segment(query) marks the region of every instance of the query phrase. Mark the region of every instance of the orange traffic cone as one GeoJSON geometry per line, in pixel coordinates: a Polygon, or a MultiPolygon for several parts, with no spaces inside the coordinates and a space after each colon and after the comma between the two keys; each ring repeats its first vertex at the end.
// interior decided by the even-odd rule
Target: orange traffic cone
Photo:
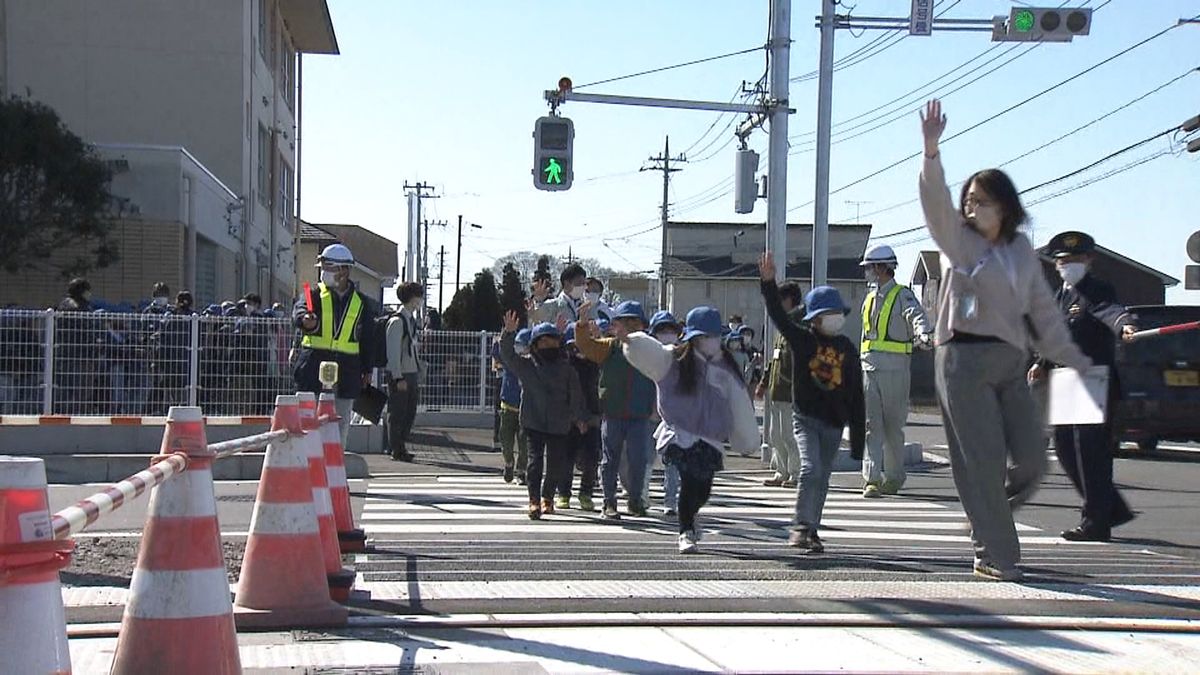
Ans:
{"type": "Polygon", "coordinates": [[[70,674],[71,666],[66,633],[64,609],[58,572],[69,563],[72,541],[54,541],[47,504],[46,479],[43,460],[39,458],[0,456],[0,654],[4,660],[0,670],[16,673],[70,674]]]}
{"type": "Polygon", "coordinates": [[[324,557],[313,499],[307,453],[302,440],[297,396],[277,396],[272,430],[286,429],[296,435],[282,441],[268,444],[235,601],[237,623],[242,626],[265,627],[329,626],[345,625],[348,616],[346,608],[332,602],[325,574],[324,557]]]}
{"type": "Polygon", "coordinates": [[[326,417],[332,420],[321,425],[320,431],[332,505],[340,549],[342,553],[362,551],[366,549],[366,536],[364,530],[355,528],[344,461],[344,451],[342,445],[333,393],[322,393],[319,398],[317,414],[318,418],[326,417]]]}
{"type": "Polygon", "coordinates": [[[306,448],[313,495],[330,593],[333,600],[340,602],[347,602],[355,577],[355,571],[343,568],[340,553],[322,446],[316,414],[316,398],[312,392],[302,392],[298,394],[301,426],[305,433],[301,440],[302,445],[306,448]]]}
{"type": "Polygon", "coordinates": [[[204,673],[209,674],[242,673],[220,537],[211,467],[214,456],[207,450],[202,413],[199,407],[170,407],[159,459],[177,451],[188,455],[187,469],[154,488],[149,501],[149,515],[133,575],[111,673],[204,673]]]}

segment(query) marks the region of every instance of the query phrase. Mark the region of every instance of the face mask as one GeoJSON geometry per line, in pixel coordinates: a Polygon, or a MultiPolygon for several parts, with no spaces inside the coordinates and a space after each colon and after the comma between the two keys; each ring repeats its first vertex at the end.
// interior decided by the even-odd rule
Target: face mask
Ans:
{"type": "Polygon", "coordinates": [[[418,297],[413,299],[412,299],[404,305],[411,313],[415,313],[422,302],[422,298],[418,297]]]}
{"type": "Polygon", "coordinates": [[[584,287],[580,286],[572,288],[568,295],[571,298],[575,300],[580,300],[584,295],[584,287]]]}
{"type": "Polygon", "coordinates": [[[1070,263],[1063,263],[1058,266],[1058,273],[1065,283],[1072,286],[1076,285],[1086,274],[1088,270],[1086,263],[1075,262],[1070,263]]]}
{"type": "Polygon", "coordinates": [[[321,282],[327,286],[331,287],[336,285],[336,273],[329,271],[321,271],[321,282]]]}
{"type": "Polygon", "coordinates": [[[540,359],[548,363],[554,363],[562,356],[562,348],[552,347],[550,348],[540,348],[537,350],[537,354],[540,359]]]}
{"type": "Polygon", "coordinates": [[[523,345],[514,345],[514,350],[516,354],[524,356],[529,354],[530,350],[529,346],[523,345]]]}
{"type": "Polygon", "coordinates": [[[585,294],[585,296],[587,301],[593,304],[598,303],[601,294],[597,292],[589,292],[585,294]]]}
{"type": "Polygon", "coordinates": [[[704,357],[710,359],[719,354],[721,350],[720,338],[709,336],[698,337],[693,339],[695,343],[695,349],[704,357]]]}
{"type": "Polygon", "coordinates": [[[167,305],[167,298],[165,297],[157,296],[152,299],[152,304],[158,307],[162,307],[167,305]]]}
{"type": "Polygon", "coordinates": [[[819,331],[828,336],[833,336],[839,334],[844,326],[846,320],[845,316],[839,313],[827,314],[820,317],[817,324],[819,331]]]}
{"type": "Polygon", "coordinates": [[[655,335],[659,342],[665,345],[677,345],[679,338],[679,334],[671,332],[664,332],[655,335]]]}
{"type": "Polygon", "coordinates": [[[878,272],[874,269],[868,267],[865,271],[865,277],[866,281],[870,284],[878,284],[879,280],[878,272]]]}
{"type": "Polygon", "coordinates": [[[91,291],[84,291],[81,295],[82,299],[87,300],[91,300],[89,299],[93,296],[92,295],[91,291]]]}

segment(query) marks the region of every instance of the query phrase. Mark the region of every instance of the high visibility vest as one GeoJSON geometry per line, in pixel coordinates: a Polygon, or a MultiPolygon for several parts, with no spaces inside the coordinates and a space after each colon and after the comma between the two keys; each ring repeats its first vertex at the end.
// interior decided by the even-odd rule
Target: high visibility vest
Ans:
{"type": "Polygon", "coordinates": [[[904,287],[896,283],[889,291],[885,297],[876,322],[873,326],[871,319],[876,293],[869,293],[864,303],[862,316],[863,334],[861,345],[861,353],[870,351],[903,354],[911,354],[913,350],[911,341],[899,341],[888,339],[887,333],[892,313],[897,299],[904,287]],[[873,333],[877,336],[870,340],[865,336],[873,333]]]}
{"type": "Polygon", "coordinates": [[[360,354],[360,345],[353,337],[353,330],[359,319],[362,308],[362,300],[357,291],[351,290],[351,297],[340,327],[334,332],[334,315],[332,291],[323,283],[319,283],[321,310],[321,322],[317,333],[304,335],[301,345],[305,347],[355,355],[360,354]]]}

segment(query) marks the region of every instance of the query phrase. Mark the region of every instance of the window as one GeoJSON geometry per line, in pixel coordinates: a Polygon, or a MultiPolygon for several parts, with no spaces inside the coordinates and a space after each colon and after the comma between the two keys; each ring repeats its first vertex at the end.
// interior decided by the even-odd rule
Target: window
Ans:
{"type": "Polygon", "coordinates": [[[295,86],[295,51],[289,43],[285,34],[281,30],[280,35],[280,51],[278,85],[289,109],[294,108],[295,86]]]}
{"type": "Polygon", "coordinates": [[[279,168],[277,173],[279,178],[277,211],[279,224],[284,227],[290,229],[290,221],[293,190],[293,173],[280,154],[277,159],[279,168]]]}
{"type": "Polygon", "coordinates": [[[270,20],[269,5],[271,0],[258,0],[258,6],[259,10],[258,15],[258,45],[260,54],[264,60],[269,64],[268,57],[268,44],[270,40],[270,20]]]}
{"type": "Polygon", "coordinates": [[[264,206],[268,205],[268,198],[271,193],[268,160],[271,156],[270,136],[268,130],[260,123],[258,127],[257,172],[257,179],[259,197],[260,201],[264,206]]]}

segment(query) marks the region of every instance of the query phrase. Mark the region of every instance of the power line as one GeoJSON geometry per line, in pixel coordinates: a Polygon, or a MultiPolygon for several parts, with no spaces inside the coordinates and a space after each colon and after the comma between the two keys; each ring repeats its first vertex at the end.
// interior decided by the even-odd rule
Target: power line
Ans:
{"type": "Polygon", "coordinates": [[[1028,203],[1029,207],[1057,198],[1132,169],[1166,155],[1172,154],[1170,149],[1164,149],[1107,172],[1055,193],[1034,200],[1028,203]]]}
{"type": "MultiPolygon", "coordinates": [[[[1163,36],[1182,24],[1173,24],[1155,34],[1116,53],[1087,68],[1008,107],[1001,111],[942,140],[942,143],[947,143],[1003,116],[1043,96],[1048,93],[1073,81],[1163,36]]],[[[918,151],[831,191],[832,195],[866,181],[901,165],[921,155],[923,151],[918,151]]],[[[790,212],[811,205],[815,199],[787,210],[790,212]]]]}
{"type": "Polygon", "coordinates": [[[625,75],[600,80],[580,85],[574,85],[572,89],[577,90],[589,87],[666,71],[746,54],[765,49],[764,45],[751,48],[676,64],[625,75]]]}
{"type": "Polygon", "coordinates": [[[1142,140],[1129,145],[1085,166],[1034,186],[1020,191],[1020,194],[1025,194],[1062,181],[1085,172],[1120,155],[1130,151],[1173,132],[1178,130],[1180,126],[1175,126],[1157,133],[1142,140]]]}

